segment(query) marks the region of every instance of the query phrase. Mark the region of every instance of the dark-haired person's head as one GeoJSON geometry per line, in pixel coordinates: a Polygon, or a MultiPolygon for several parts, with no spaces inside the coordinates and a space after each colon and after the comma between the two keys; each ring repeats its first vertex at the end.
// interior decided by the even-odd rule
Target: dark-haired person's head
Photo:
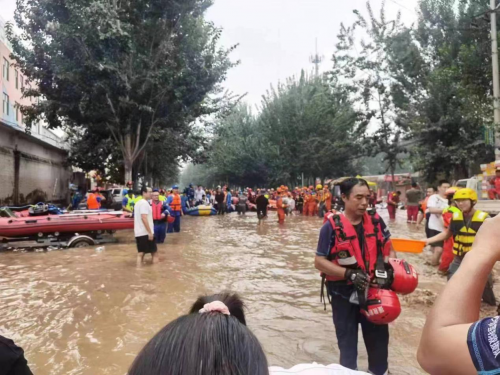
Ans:
{"type": "Polygon", "coordinates": [[[428,187],[426,192],[428,197],[436,193],[437,189],[435,187],[431,186],[432,187],[428,187]]]}
{"type": "Polygon", "coordinates": [[[413,188],[417,188],[418,186],[419,185],[415,182],[412,182],[411,187],[413,188]]]}
{"type": "Polygon", "coordinates": [[[190,313],[196,313],[203,308],[205,304],[210,303],[216,301],[220,301],[224,303],[228,308],[231,315],[237,318],[240,323],[246,325],[246,321],[244,311],[245,306],[238,294],[234,293],[225,292],[208,296],[200,296],[191,307],[190,313]]]}
{"type": "Polygon", "coordinates": [[[444,197],[446,193],[446,192],[450,187],[451,186],[449,182],[450,181],[444,180],[440,180],[438,184],[438,191],[440,195],[444,197]]]}
{"type": "Polygon", "coordinates": [[[234,316],[218,311],[209,311],[201,313],[197,312],[180,317],[167,325],[154,336],[145,346],[136,358],[127,375],[190,375],[194,374],[213,375],[269,375],[267,360],[259,342],[249,329],[234,316]]]}
{"type": "Polygon", "coordinates": [[[401,191],[396,191],[396,194],[400,196],[402,194],[401,191]]]}
{"type": "Polygon", "coordinates": [[[368,184],[366,180],[358,178],[348,178],[340,183],[340,190],[341,194],[345,207],[345,212],[350,215],[361,216],[365,213],[368,207],[369,201],[371,196],[371,192],[368,184]]]}
{"type": "Polygon", "coordinates": [[[144,186],[141,189],[141,194],[143,198],[147,200],[152,198],[151,197],[152,189],[150,187],[144,186]]]}

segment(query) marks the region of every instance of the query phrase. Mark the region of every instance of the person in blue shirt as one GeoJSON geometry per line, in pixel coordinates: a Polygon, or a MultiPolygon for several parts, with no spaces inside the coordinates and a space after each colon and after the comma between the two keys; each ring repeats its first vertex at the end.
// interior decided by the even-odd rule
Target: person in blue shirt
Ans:
{"type": "Polygon", "coordinates": [[[133,193],[133,190],[128,190],[124,189],[123,191],[124,197],[122,200],[122,210],[126,212],[133,213],[133,210],[135,202],[135,197],[133,193]]]}
{"type": "Polygon", "coordinates": [[[226,212],[231,212],[232,200],[232,195],[229,187],[227,187],[227,191],[226,202],[227,209],[226,212]]]}
{"type": "Polygon", "coordinates": [[[194,207],[195,189],[194,189],[192,184],[190,183],[187,191],[187,195],[189,204],[189,207],[194,207]]]}
{"type": "Polygon", "coordinates": [[[443,291],[434,304],[425,324],[417,355],[418,362],[426,372],[433,374],[444,374],[463,375],[474,374],[489,375],[500,374],[500,331],[499,316],[491,317],[480,320],[481,296],[489,275],[495,265],[500,259],[500,214],[494,218],[485,220],[475,238],[472,248],[464,258],[458,270],[446,285],[443,291]]]}
{"type": "Polygon", "coordinates": [[[77,190],[74,194],[72,198],[72,208],[73,210],[77,210],[83,198],[83,196],[80,190],[77,190]]]}

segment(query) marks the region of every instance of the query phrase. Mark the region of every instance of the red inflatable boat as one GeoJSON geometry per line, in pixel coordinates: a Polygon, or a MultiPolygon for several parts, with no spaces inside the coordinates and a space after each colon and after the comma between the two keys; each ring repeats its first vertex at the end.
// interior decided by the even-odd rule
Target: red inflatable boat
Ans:
{"type": "Polygon", "coordinates": [[[133,218],[126,217],[121,211],[115,213],[68,214],[64,215],[45,216],[20,218],[0,218],[0,237],[25,237],[40,236],[49,234],[66,233],[81,233],[97,231],[111,231],[127,229],[131,229],[135,226],[133,218]]]}

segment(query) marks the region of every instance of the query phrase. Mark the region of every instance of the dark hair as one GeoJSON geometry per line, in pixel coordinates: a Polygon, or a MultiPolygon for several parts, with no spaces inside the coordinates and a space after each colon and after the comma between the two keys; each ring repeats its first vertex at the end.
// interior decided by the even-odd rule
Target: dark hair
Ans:
{"type": "Polygon", "coordinates": [[[137,190],[135,193],[135,195],[142,195],[142,190],[137,190]]]}
{"type": "Polygon", "coordinates": [[[365,186],[369,189],[370,189],[368,184],[366,180],[358,178],[348,178],[346,179],[340,183],[340,192],[347,197],[350,195],[354,186],[365,186]]]}
{"type": "Polygon", "coordinates": [[[450,184],[449,181],[445,180],[440,180],[438,183],[438,185],[439,187],[443,185],[444,184],[450,184]]]}
{"type": "Polygon", "coordinates": [[[227,186],[226,191],[228,191],[229,193],[230,189],[229,186],[228,188],[227,186]]]}
{"type": "Polygon", "coordinates": [[[418,184],[416,182],[412,182],[411,186],[413,187],[411,188],[417,188],[418,184]]]}
{"type": "Polygon", "coordinates": [[[148,187],[146,186],[142,186],[141,190],[141,194],[147,192],[148,191],[148,187]]]}
{"type": "Polygon", "coordinates": [[[437,188],[433,186],[429,186],[431,187],[428,187],[428,189],[432,189],[433,191],[437,191],[437,188]]]}
{"type": "Polygon", "coordinates": [[[239,322],[237,318],[231,315],[225,315],[219,312],[211,312],[207,313],[194,313],[180,317],[167,325],[156,334],[144,347],[134,361],[127,375],[191,375],[195,374],[212,375],[269,375],[267,360],[259,341],[247,327],[239,322]]]}
{"type": "Polygon", "coordinates": [[[401,191],[396,191],[396,194],[401,195],[402,194],[401,191]]]}
{"type": "Polygon", "coordinates": [[[189,313],[197,313],[203,308],[205,304],[216,301],[220,301],[224,303],[228,308],[232,317],[233,315],[238,321],[244,325],[246,325],[246,323],[244,311],[245,305],[238,294],[234,293],[224,292],[223,293],[206,296],[200,296],[195,302],[192,306],[189,313]]]}

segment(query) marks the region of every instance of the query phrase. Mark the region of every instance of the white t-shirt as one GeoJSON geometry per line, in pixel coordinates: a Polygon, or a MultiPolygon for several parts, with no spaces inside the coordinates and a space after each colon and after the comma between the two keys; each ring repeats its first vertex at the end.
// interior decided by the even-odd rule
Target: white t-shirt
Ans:
{"type": "Polygon", "coordinates": [[[148,221],[151,231],[154,231],[154,225],[153,221],[152,208],[149,203],[144,198],[135,203],[134,210],[134,229],[135,237],[145,236],[149,234],[142,220],[142,215],[144,214],[148,215],[148,221]]]}
{"type": "MultiPolygon", "coordinates": [[[[445,198],[443,198],[437,194],[433,194],[435,195],[430,196],[427,203],[427,208],[438,208],[442,211],[448,207],[448,200],[445,198]]],[[[444,224],[441,214],[431,214],[429,220],[429,229],[435,230],[441,232],[445,231],[444,224]]]]}
{"type": "Polygon", "coordinates": [[[300,364],[293,367],[287,370],[280,367],[271,366],[269,369],[270,375],[287,375],[291,374],[304,375],[368,375],[367,373],[358,371],[351,370],[337,364],[333,364],[326,366],[321,365],[314,363],[312,364],[300,364]]]}
{"type": "Polygon", "coordinates": [[[195,193],[194,198],[196,202],[204,200],[203,199],[203,195],[205,195],[205,191],[202,189],[200,190],[196,190],[195,193]]]}

